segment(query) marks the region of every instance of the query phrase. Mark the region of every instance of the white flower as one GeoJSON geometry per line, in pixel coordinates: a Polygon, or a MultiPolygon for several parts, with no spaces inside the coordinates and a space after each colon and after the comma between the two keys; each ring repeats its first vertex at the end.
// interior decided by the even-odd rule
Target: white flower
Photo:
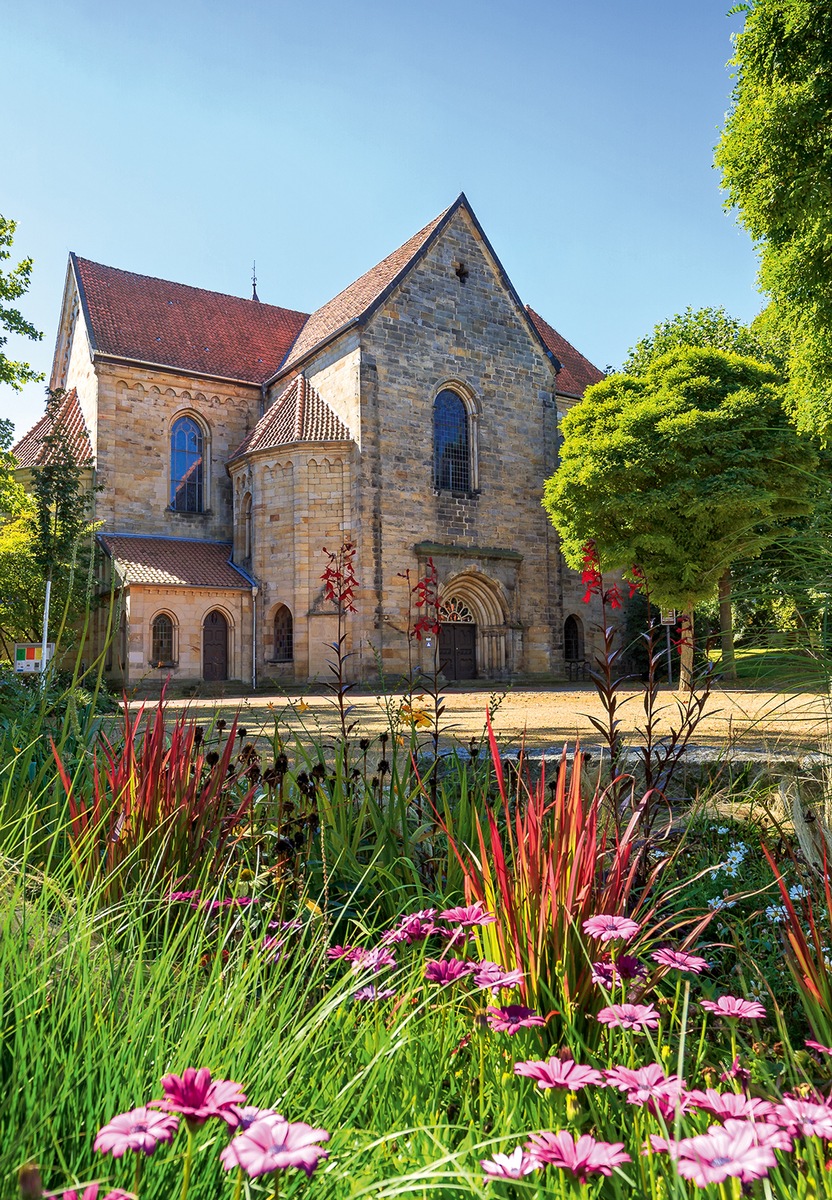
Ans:
{"type": "Polygon", "coordinates": [[[708,901],[708,907],[714,911],[718,911],[724,908],[733,908],[737,902],[733,901],[729,901],[720,896],[716,896],[708,901]]]}
{"type": "Polygon", "coordinates": [[[781,923],[787,918],[787,910],[785,905],[777,905],[773,904],[768,906],[765,911],[766,919],[771,923],[781,923]]]}
{"type": "Polygon", "coordinates": [[[794,884],[789,890],[789,896],[792,900],[796,900],[806,898],[809,894],[806,888],[801,884],[794,884]]]}

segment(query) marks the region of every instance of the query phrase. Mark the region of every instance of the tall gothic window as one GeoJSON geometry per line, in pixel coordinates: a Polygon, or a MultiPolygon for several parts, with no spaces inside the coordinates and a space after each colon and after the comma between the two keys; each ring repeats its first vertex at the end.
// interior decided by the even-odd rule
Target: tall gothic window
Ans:
{"type": "Polygon", "coordinates": [[[179,512],[200,513],[204,511],[204,437],[203,430],[192,417],[183,417],[174,422],[171,432],[171,476],[170,505],[172,509],[179,512]]]}
{"type": "Polygon", "coordinates": [[[284,605],[280,605],[274,617],[274,643],[273,662],[293,662],[293,621],[291,611],[284,605]]]}
{"type": "Polygon", "coordinates": [[[435,398],[433,414],[434,461],[434,487],[438,490],[467,491],[471,490],[470,445],[468,415],[462,399],[453,391],[444,388],[435,398]]]}
{"type": "Polygon", "coordinates": [[[174,625],[171,617],[166,614],[159,614],[153,620],[151,630],[151,663],[156,666],[171,665],[174,661],[174,625]]]}

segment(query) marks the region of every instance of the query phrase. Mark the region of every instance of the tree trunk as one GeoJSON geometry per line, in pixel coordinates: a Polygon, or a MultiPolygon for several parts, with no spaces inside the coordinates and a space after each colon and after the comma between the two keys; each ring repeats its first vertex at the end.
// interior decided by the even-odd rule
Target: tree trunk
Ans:
{"type": "Polygon", "coordinates": [[[694,633],[693,606],[689,605],[684,611],[682,615],[680,635],[680,662],[679,691],[692,691],[694,675],[694,633]]]}
{"type": "Polygon", "coordinates": [[[724,680],[731,683],[736,683],[737,679],[733,637],[733,623],[731,597],[732,587],[732,578],[730,568],[726,568],[718,583],[720,636],[721,648],[721,670],[724,680]]]}

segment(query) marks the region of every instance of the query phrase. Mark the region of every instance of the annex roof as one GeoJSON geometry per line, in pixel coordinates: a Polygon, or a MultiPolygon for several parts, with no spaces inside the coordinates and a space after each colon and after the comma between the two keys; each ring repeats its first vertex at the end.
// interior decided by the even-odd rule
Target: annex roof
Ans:
{"type": "Polygon", "coordinates": [[[230,462],[246,453],[289,445],[295,442],[316,441],[351,441],[352,436],[348,428],[326,403],[315,388],[301,375],[296,378],[287,390],[265,414],[231,457],[230,462]]]}
{"type": "Polygon", "coordinates": [[[96,263],[71,255],[94,351],[101,354],[174,368],[206,376],[260,384],[277,370],[307,320],[308,314],[242,298],[146,276],[96,263]]]}
{"type": "Polygon", "coordinates": [[[100,534],[98,540],[107,554],[114,559],[126,584],[215,589],[247,589],[252,585],[248,576],[231,563],[232,543],[126,534],[100,534]]]}
{"type": "Polygon", "coordinates": [[[93,457],[89,435],[75,388],[64,396],[55,413],[54,420],[48,412],[11,448],[21,468],[30,468],[47,464],[50,458],[49,449],[44,440],[56,425],[61,427],[74,452],[77,463],[81,466],[92,465],[93,457]]]}
{"type": "Polygon", "coordinates": [[[526,309],[534,325],[547,347],[561,363],[561,369],[557,376],[556,391],[560,394],[581,399],[587,387],[605,378],[605,374],[591,363],[537,313],[527,304],[526,309]]]}

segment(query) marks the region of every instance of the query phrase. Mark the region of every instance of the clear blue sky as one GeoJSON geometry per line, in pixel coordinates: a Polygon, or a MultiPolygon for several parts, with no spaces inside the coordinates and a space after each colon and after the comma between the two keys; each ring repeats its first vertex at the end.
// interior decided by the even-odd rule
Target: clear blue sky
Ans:
{"type": "MultiPolygon", "coordinates": [[[[7,351],[49,373],[68,251],[117,267],[246,296],[255,258],[261,300],[310,312],[382,258],[465,191],[520,296],[599,366],[620,365],[629,347],[662,319],[687,306],[718,305],[747,321],[762,307],[755,285],[756,259],[749,239],[724,210],[711,154],[730,98],[730,36],[743,19],[725,14],[730,0],[388,0],[241,0],[144,0],[136,6],[101,0],[0,0],[0,64],[5,92],[0,211],[19,222],[14,250],[36,259],[32,287],[20,306],[45,335],[40,344],[10,339],[7,351]]],[[[21,434],[42,413],[43,385],[33,385],[22,396],[0,387],[0,415],[13,417],[21,434]]]]}

